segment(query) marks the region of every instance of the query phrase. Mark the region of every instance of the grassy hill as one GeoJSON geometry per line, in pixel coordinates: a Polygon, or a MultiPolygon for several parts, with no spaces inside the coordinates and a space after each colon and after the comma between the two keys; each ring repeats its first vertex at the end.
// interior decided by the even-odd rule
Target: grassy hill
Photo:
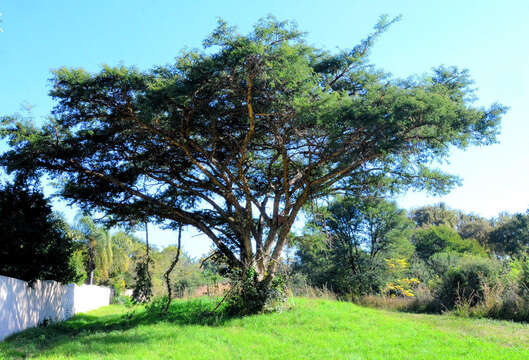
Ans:
{"type": "Polygon", "coordinates": [[[175,303],[169,316],[163,319],[138,307],[134,309],[113,305],[85,314],[78,315],[66,322],[43,328],[30,329],[0,343],[0,358],[79,359],[339,359],[529,359],[529,325],[487,320],[478,320],[439,316],[396,313],[364,308],[348,303],[324,300],[295,299],[289,311],[225,320],[202,316],[203,311],[211,308],[213,304],[206,300],[183,301],[175,303]]]}

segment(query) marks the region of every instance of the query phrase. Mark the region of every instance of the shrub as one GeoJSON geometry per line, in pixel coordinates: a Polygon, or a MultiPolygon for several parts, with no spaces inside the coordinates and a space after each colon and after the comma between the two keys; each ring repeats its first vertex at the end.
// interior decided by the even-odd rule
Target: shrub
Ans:
{"type": "Polygon", "coordinates": [[[441,278],[436,287],[435,292],[435,296],[439,301],[442,307],[446,309],[452,309],[457,305],[465,304],[471,307],[481,303],[485,298],[485,289],[493,287],[498,280],[500,269],[497,263],[490,259],[473,256],[466,256],[461,258],[458,265],[452,268],[441,278]]]}
{"type": "Polygon", "coordinates": [[[227,296],[226,313],[229,315],[245,315],[254,314],[270,310],[277,310],[287,301],[288,296],[285,277],[281,275],[277,275],[269,285],[262,281],[258,281],[257,273],[252,267],[244,273],[234,272],[232,275],[230,290],[227,296]]]}
{"type": "Polygon", "coordinates": [[[151,300],[146,306],[146,310],[148,313],[155,314],[160,314],[164,313],[167,306],[167,304],[169,300],[167,296],[166,295],[164,296],[156,297],[151,300]]]}
{"type": "Polygon", "coordinates": [[[438,302],[432,295],[429,288],[423,284],[419,284],[415,290],[415,296],[412,297],[400,296],[368,295],[359,297],[353,300],[358,304],[364,306],[378,308],[395,311],[422,313],[440,313],[440,307],[438,302]]]}
{"type": "Polygon", "coordinates": [[[129,307],[133,306],[133,302],[131,297],[130,296],[120,295],[116,295],[118,296],[114,296],[112,303],[115,304],[122,305],[126,305],[124,306],[129,307]]]}
{"type": "Polygon", "coordinates": [[[519,288],[520,292],[525,299],[529,301],[529,259],[526,258],[525,260],[521,261],[521,269],[519,277],[519,288]]]}

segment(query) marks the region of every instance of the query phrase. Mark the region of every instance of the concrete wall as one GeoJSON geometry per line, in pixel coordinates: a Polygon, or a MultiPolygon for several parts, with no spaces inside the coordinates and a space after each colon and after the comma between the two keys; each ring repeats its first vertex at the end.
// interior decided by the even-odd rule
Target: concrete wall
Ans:
{"type": "Polygon", "coordinates": [[[74,284],[63,285],[54,281],[36,281],[31,289],[25,281],[0,275],[0,341],[12,334],[37,325],[47,318],[56,321],[66,320],[77,313],[89,311],[110,304],[111,298],[111,289],[92,285],[83,285],[79,286],[74,284]]]}

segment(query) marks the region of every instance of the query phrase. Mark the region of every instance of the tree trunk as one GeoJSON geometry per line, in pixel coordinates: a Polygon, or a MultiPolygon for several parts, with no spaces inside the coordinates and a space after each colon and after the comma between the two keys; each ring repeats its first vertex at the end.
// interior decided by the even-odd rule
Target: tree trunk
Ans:
{"type": "Polygon", "coordinates": [[[149,266],[149,245],[148,228],[148,224],[146,220],[145,225],[145,231],[146,249],[146,269],[147,275],[150,279],[149,266]]]}
{"type": "Polygon", "coordinates": [[[171,263],[169,268],[167,270],[164,275],[165,280],[168,294],[168,300],[164,308],[164,312],[167,313],[168,310],[172,301],[172,290],[170,284],[170,275],[179,260],[181,245],[181,239],[182,225],[181,223],[179,224],[178,237],[177,252],[175,257],[171,263]]]}

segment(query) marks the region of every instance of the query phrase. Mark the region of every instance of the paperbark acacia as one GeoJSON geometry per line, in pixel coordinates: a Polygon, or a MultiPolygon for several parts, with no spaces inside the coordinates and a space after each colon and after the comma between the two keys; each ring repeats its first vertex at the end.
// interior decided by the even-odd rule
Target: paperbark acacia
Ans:
{"type": "Polygon", "coordinates": [[[62,196],[84,207],[102,210],[117,220],[135,218],[157,220],[174,229],[180,224],[194,227],[209,237],[231,266],[243,269],[254,267],[260,282],[269,283],[273,278],[290,230],[303,205],[310,201],[337,193],[365,191],[374,186],[388,188],[411,187],[442,191],[454,183],[454,179],[431,168],[432,160],[446,156],[451,146],[464,148],[472,144],[487,144],[494,141],[503,108],[497,104],[485,109],[472,106],[472,92],[467,72],[451,68],[436,68],[431,76],[413,80],[394,79],[368,64],[367,55],[374,41],[392,22],[383,17],[370,35],[351,50],[335,54],[307,45],[302,34],[290,23],[267,18],[260,21],[249,35],[241,35],[222,21],[204,44],[206,50],[183,52],[173,64],[146,71],[122,67],[104,67],[99,73],[89,73],[81,69],[58,69],[53,74],[51,95],[57,102],[50,121],[39,129],[13,117],[5,117],[3,132],[13,148],[2,156],[1,163],[20,177],[36,178],[44,174],[56,178],[62,196]]]}

